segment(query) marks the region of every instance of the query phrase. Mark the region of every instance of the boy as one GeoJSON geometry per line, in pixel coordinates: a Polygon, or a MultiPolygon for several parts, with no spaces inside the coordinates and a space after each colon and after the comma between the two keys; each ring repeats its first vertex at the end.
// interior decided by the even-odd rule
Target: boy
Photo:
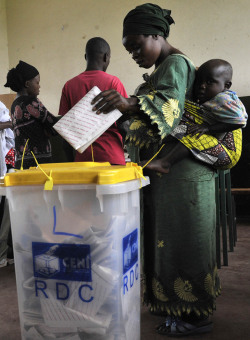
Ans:
{"type": "Polygon", "coordinates": [[[171,134],[181,142],[166,156],[164,156],[164,150],[160,153],[160,157],[152,160],[148,165],[146,161],[141,162],[141,166],[145,165],[145,168],[163,173],[169,173],[172,164],[188,155],[189,149],[196,158],[213,166],[213,167],[222,169],[231,168],[238,162],[241,154],[242,135],[241,128],[245,127],[248,117],[244,106],[237,96],[235,92],[229,90],[232,84],[232,67],[227,61],[219,59],[212,59],[201,65],[197,71],[194,87],[194,103],[186,100],[184,113],[180,123],[171,134]]]}

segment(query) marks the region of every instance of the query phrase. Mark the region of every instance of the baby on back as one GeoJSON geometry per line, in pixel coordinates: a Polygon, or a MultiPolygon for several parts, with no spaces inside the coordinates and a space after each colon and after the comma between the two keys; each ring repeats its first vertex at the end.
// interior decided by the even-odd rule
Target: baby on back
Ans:
{"type": "MultiPolygon", "coordinates": [[[[200,66],[197,71],[193,92],[193,102],[189,101],[185,101],[185,110],[180,124],[175,128],[171,134],[180,141],[171,152],[164,155],[164,147],[158,158],[152,160],[145,168],[164,173],[168,173],[172,165],[188,155],[190,151],[196,158],[217,168],[230,168],[235,165],[240,158],[242,137],[241,132],[241,128],[246,126],[247,119],[248,117],[244,106],[238,97],[236,93],[230,90],[232,83],[232,76],[233,72],[231,64],[224,60],[220,59],[211,59],[200,66]],[[235,145],[232,149],[228,148],[228,142],[235,145]],[[209,144],[209,149],[206,148],[205,143],[209,144]],[[235,138],[239,139],[235,142],[235,138]],[[236,148],[236,144],[240,146],[236,148]]],[[[148,162],[144,161],[140,163],[142,166],[148,162]]]]}

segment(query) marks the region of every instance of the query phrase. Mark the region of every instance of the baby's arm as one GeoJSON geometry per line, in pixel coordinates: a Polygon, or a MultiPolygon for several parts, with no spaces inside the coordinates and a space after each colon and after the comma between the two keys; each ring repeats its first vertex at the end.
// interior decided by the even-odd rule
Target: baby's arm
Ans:
{"type": "Polygon", "coordinates": [[[188,129],[188,134],[190,134],[192,136],[196,135],[197,133],[200,134],[196,137],[198,138],[204,134],[210,134],[212,135],[216,133],[224,133],[235,130],[244,126],[244,124],[236,124],[222,123],[218,123],[211,125],[209,125],[204,123],[202,124],[194,124],[189,126],[188,129]]]}
{"type": "Polygon", "coordinates": [[[210,125],[208,130],[209,132],[209,134],[218,133],[220,133],[232,131],[240,128],[244,126],[244,124],[240,124],[222,123],[218,123],[216,124],[210,125]]]}

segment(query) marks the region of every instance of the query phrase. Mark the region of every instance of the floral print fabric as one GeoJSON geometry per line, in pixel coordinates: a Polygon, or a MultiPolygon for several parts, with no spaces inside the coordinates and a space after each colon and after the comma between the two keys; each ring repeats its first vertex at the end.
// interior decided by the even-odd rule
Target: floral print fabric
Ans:
{"type": "Polygon", "coordinates": [[[52,161],[51,145],[49,140],[49,136],[57,134],[53,127],[57,120],[57,118],[50,113],[38,98],[27,96],[20,96],[13,102],[11,110],[11,115],[15,138],[16,160],[15,166],[18,170],[21,166],[21,162],[26,142],[28,141],[25,152],[23,167],[25,169],[36,165],[34,158],[31,152],[33,152],[39,164],[40,163],[48,163],[52,161]]]}

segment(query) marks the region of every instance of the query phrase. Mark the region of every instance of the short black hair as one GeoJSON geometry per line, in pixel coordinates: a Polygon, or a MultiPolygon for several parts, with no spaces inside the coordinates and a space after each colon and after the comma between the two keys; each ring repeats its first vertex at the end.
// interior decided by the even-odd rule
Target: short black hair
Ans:
{"type": "Polygon", "coordinates": [[[100,54],[106,54],[104,53],[110,54],[110,47],[106,40],[100,37],[96,37],[89,39],[86,45],[85,52],[88,57],[92,57],[97,55],[100,54]]]}
{"type": "Polygon", "coordinates": [[[227,61],[222,59],[211,59],[201,65],[202,67],[207,66],[214,68],[216,68],[222,66],[223,68],[221,72],[221,74],[223,74],[226,81],[232,81],[233,71],[232,65],[227,61]]]}

